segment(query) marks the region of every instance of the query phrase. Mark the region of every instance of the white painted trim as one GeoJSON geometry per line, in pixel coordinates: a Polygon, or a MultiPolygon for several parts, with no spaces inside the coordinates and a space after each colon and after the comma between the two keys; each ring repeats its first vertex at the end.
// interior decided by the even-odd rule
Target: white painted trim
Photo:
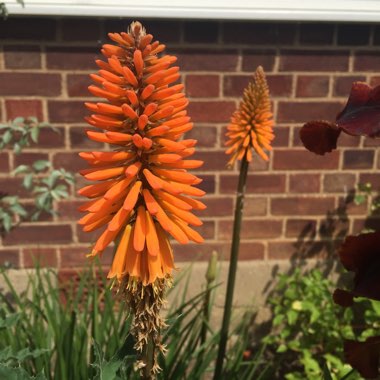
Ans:
{"type": "Polygon", "coordinates": [[[142,0],[132,2],[128,0],[25,0],[25,8],[21,7],[15,0],[9,1],[4,1],[11,15],[77,16],[102,17],[125,17],[132,18],[137,17],[160,18],[195,19],[255,20],[292,21],[329,21],[380,22],[380,0],[291,0],[217,0],[142,0]]]}

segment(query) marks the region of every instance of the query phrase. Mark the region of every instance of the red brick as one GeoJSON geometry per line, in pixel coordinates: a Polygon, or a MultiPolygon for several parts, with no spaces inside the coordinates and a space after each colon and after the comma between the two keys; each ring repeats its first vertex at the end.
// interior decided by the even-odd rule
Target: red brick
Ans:
{"type": "Polygon", "coordinates": [[[265,248],[263,244],[262,243],[250,242],[241,242],[239,249],[239,260],[241,261],[256,260],[263,260],[264,258],[265,252],[265,248]]]}
{"type": "Polygon", "coordinates": [[[343,154],[343,169],[368,169],[373,167],[374,161],[374,151],[370,150],[346,150],[343,154]]]}
{"type": "MultiPolygon", "coordinates": [[[[369,82],[371,86],[376,86],[380,85],[380,76],[376,76],[376,75],[374,76],[370,76],[370,80],[369,82]]],[[[365,81],[364,79],[363,81],[365,81]]]]}
{"type": "MultiPolygon", "coordinates": [[[[285,190],[285,183],[286,177],[282,174],[250,174],[247,179],[246,190],[247,194],[256,193],[283,193],[285,190]]],[[[237,192],[236,191],[238,180],[238,175],[220,175],[220,192],[229,194],[237,192]]]]}
{"type": "Polygon", "coordinates": [[[291,241],[285,241],[283,242],[269,242],[268,245],[268,258],[272,260],[288,260],[294,256],[297,252],[297,250],[295,242],[291,241]]]}
{"type": "Polygon", "coordinates": [[[22,187],[22,179],[21,177],[13,178],[15,177],[10,177],[8,178],[0,178],[0,187],[1,191],[9,195],[16,195],[20,197],[26,198],[31,196],[31,194],[22,187]]]}
{"type": "Polygon", "coordinates": [[[356,136],[352,136],[345,133],[341,133],[339,138],[338,141],[338,147],[358,147],[360,144],[360,137],[356,136]]]}
{"type": "Polygon", "coordinates": [[[37,69],[41,68],[41,54],[39,46],[28,46],[24,45],[20,46],[16,45],[10,46],[4,46],[4,57],[5,67],[9,69],[24,69],[22,70],[31,69],[37,69]]]}
{"type": "Polygon", "coordinates": [[[28,17],[11,17],[6,20],[7,21],[0,24],[0,37],[2,40],[9,39],[15,40],[19,40],[46,41],[46,40],[50,41],[56,39],[56,20],[52,18],[28,17]]]}
{"type": "Polygon", "coordinates": [[[334,209],[334,197],[288,197],[286,198],[271,198],[271,211],[272,215],[289,215],[293,216],[298,215],[323,215],[330,211],[334,209]]]}
{"type": "Polygon", "coordinates": [[[303,23],[299,25],[299,39],[301,44],[308,45],[331,45],[333,41],[334,33],[334,24],[330,24],[324,23],[323,25],[319,23],[303,23]]]}
{"type": "MultiPolygon", "coordinates": [[[[348,220],[350,220],[352,216],[364,215],[368,215],[368,204],[367,200],[360,204],[356,204],[354,201],[354,191],[353,188],[342,197],[338,197],[338,205],[337,212],[341,215],[347,214],[348,220]]],[[[345,222],[344,217],[341,222],[345,222]]]]}
{"type": "Polygon", "coordinates": [[[311,101],[305,102],[281,101],[278,103],[277,122],[282,123],[296,123],[294,122],[304,123],[308,121],[317,119],[318,120],[322,119],[327,120],[334,120],[337,113],[341,110],[342,106],[341,102],[321,102],[311,101]]]}
{"type": "Polygon", "coordinates": [[[336,96],[348,97],[352,86],[353,82],[360,81],[365,81],[367,77],[360,75],[352,75],[348,76],[342,76],[336,77],[334,78],[333,91],[333,95],[336,96]]]}
{"type": "Polygon", "coordinates": [[[57,253],[55,249],[51,248],[37,248],[23,248],[23,257],[24,267],[27,268],[35,267],[37,265],[40,267],[57,267],[57,253]]]}
{"type": "Polygon", "coordinates": [[[194,173],[202,179],[202,182],[198,185],[196,186],[206,192],[208,194],[216,193],[215,192],[215,175],[206,175],[202,174],[200,175],[196,173],[194,173]]]}
{"type": "Polygon", "coordinates": [[[335,51],[321,50],[285,50],[281,52],[280,61],[280,71],[319,71],[323,72],[330,71],[347,71],[348,67],[349,51],[335,51]]]}
{"type": "Polygon", "coordinates": [[[6,249],[0,248],[0,267],[4,267],[19,268],[20,266],[20,257],[19,250],[17,249],[6,249]]]}
{"type": "MultiPolygon", "coordinates": [[[[256,219],[258,220],[243,220],[241,232],[241,239],[266,239],[275,238],[281,236],[282,230],[282,221],[278,220],[256,219]]],[[[219,228],[218,239],[225,240],[231,240],[233,227],[233,221],[219,221],[219,228]]]]}
{"type": "Polygon", "coordinates": [[[233,199],[229,197],[218,197],[216,198],[206,197],[202,199],[202,202],[206,204],[207,207],[208,208],[202,211],[201,216],[205,217],[210,216],[210,217],[227,216],[231,216],[233,211],[233,199]]]}
{"type": "Polygon", "coordinates": [[[48,244],[46,243],[57,244],[69,243],[72,241],[72,237],[71,226],[62,224],[60,225],[34,225],[22,225],[11,231],[3,240],[3,245],[40,244],[48,244]]]}
{"type": "Polygon", "coordinates": [[[79,211],[78,212],[78,207],[82,205],[86,202],[86,198],[84,196],[81,201],[71,201],[67,200],[59,202],[58,206],[58,210],[59,219],[62,221],[76,221],[78,220],[85,215],[85,214],[79,211]]]}
{"type": "Polygon", "coordinates": [[[70,140],[70,145],[71,149],[92,149],[101,150],[104,145],[104,144],[90,140],[85,133],[85,127],[82,127],[70,126],[69,132],[70,140]]]}
{"type": "Polygon", "coordinates": [[[94,48],[90,47],[72,47],[74,46],[67,47],[58,46],[54,47],[48,47],[46,51],[46,61],[48,69],[73,70],[90,70],[94,71],[98,68],[95,63],[95,60],[100,58],[99,49],[94,48]]]}
{"type": "Polygon", "coordinates": [[[223,40],[225,43],[238,44],[243,44],[270,45],[291,44],[294,42],[296,33],[296,25],[288,23],[258,22],[249,22],[239,21],[237,22],[227,22],[223,23],[223,40]]]}
{"type": "Polygon", "coordinates": [[[323,192],[341,192],[346,193],[355,187],[356,180],[354,174],[344,173],[336,173],[332,174],[325,174],[323,184],[323,192]]]}
{"type": "Polygon", "coordinates": [[[61,76],[57,74],[23,73],[4,73],[0,73],[0,83],[2,84],[0,88],[0,95],[11,96],[19,95],[24,96],[58,96],[61,92],[61,76]]]}
{"type": "Polygon", "coordinates": [[[62,128],[55,128],[55,130],[50,129],[52,128],[45,127],[41,129],[39,138],[38,143],[38,145],[34,145],[36,149],[45,148],[56,148],[58,147],[63,148],[65,143],[65,130],[62,128]]]}
{"type": "Polygon", "coordinates": [[[289,145],[289,141],[290,131],[289,127],[280,126],[274,128],[275,137],[273,141],[272,140],[272,145],[274,148],[277,147],[288,147],[289,145]]]}
{"type": "Polygon", "coordinates": [[[359,183],[363,184],[368,183],[370,183],[371,184],[373,189],[379,189],[380,187],[380,174],[378,173],[360,173],[359,176],[359,183]]]}
{"type": "Polygon", "coordinates": [[[91,41],[95,43],[99,40],[100,36],[100,30],[101,22],[96,19],[86,19],[82,18],[78,19],[73,18],[61,19],[61,29],[62,37],[63,41],[74,41],[72,42],[81,41],[91,41]]]}
{"type": "Polygon", "coordinates": [[[56,153],[53,158],[53,163],[54,167],[60,167],[72,172],[80,172],[78,171],[84,169],[88,168],[88,166],[85,160],[81,159],[78,154],[79,153],[73,152],[64,152],[62,153],[56,153]]]}
{"type": "Polygon", "coordinates": [[[368,45],[370,36],[370,31],[371,25],[357,24],[351,23],[349,24],[339,24],[337,34],[337,41],[338,45],[359,46],[363,46],[368,45]]]}
{"type": "Polygon", "coordinates": [[[273,71],[274,67],[276,52],[275,50],[258,50],[243,50],[242,65],[242,70],[248,72],[253,73],[258,66],[262,66],[266,72],[273,71]]]}
{"type": "Polygon", "coordinates": [[[285,237],[295,237],[306,236],[310,238],[315,238],[317,231],[317,221],[312,219],[288,219],[286,222],[286,230],[285,237]]]}
{"type": "Polygon", "coordinates": [[[291,174],[289,177],[289,188],[290,192],[295,193],[318,193],[320,190],[320,174],[291,174]]]}
{"type": "Polygon", "coordinates": [[[197,147],[215,147],[217,142],[217,135],[218,131],[216,127],[210,127],[202,125],[196,125],[192,130],[186,133],[186,139],[195,139],[199,142],[197,142],[197,147]]]}
{"type": "Polygon", "coordinates": [[[237,66],[238,58],[237,50],[213,49],[187,49],[185,50],[177,50],[172,53],[178,56],[178,64],[183,71],[235,71],[237,66]]]}
{"type": "Polygon", "coordinates": [[[53,123],[74,123],[83,122],[85,116],[88,115],[88,112],[84,105],[84,103],[80,101],[48,101],[48,109],[49,121],[53,123]]]}
{"type": "MultiPolygon", "coordinates": [[[[186,21],[184,24],[184,38],[185,42],[206,44],[204,43],[217,43],[218,41],[219,23],[211,20],[205,21],[186,21]]],[[[162,40],[162,37],[159,38],[162,40]]]]}
{"type": "MultiPolygon", "coordinates": [[[[192,262],[197,261],[208,261],[213,251],[217,252],[219,260],[228,260],[230,253],[230,249],[229,244],[223,243],[209,242],[207,241],[203,244],[193,244],[181,245],[174,242],[173,247],[174,255],[176,263],[186,262],[188,261],[192,262]]],[[[183,265],[179,264],[177,265],[181,269],[183,265]]]]}
{"type": "Polygon", "coordinates": [[[5,152],[1,152],[3,153],[0,153],[0,172],[9,172],[9,154],[5,152]]]}
{"type": "Polygon", "coordinates": [[[321,169],[328,170],[337,169],[339,164],[339,151],[335,151],[326,155],[322,156],[316,155],[306,150],[291,149],[287,150],[278,150],[273,152],[273,169],[278,170],[316,170],[321,169]]]}
{"type": "Polygon", "coordinates": [[[353,234],[357,234],[361,233],[365,230],[371,229],[376,231],[380,230],[380,219],[377,215],[376,217],[369,217],[364,219],[360,218],[361,219],[355,219],[353,224],[352,231],[353,234]]]}
{"type": "Polygon", "coordinates": [[[378,72],[378,70],[380,63],[380,53],[376,51],[356,51],[354,57],[354,71],[371,71],[378,72]]]}
{"type": "Polygon", "coordinates": [[[32,165],[35,161],[40,160],[48,160],[48,154],[44,153],[37,153],[25,152],[20,155],[15,155],[14,158],[14,167],[16,167],[19,165],[32,165]]]}
{"type": "Polygon", "coordinates": [[[267,215],[268,209],[268,203],[267,199],[263,197],[262,198],[256,197],[258,196],[250,197],[248,194],[245,198],[244,202],[244,206],[243,213],[244,217],[250,217],[263,216],[267,215]]]}
{"type": "Polygon", "coordinates": [[[186,83],[186,92],[188,96],[197,98],[200,97],[219,97],[219,75],[187,75],[185,85],[186,83]]]}
{"type": "Polygon", "coordinates": [[[207,171],[227,170],[226,166],[228,161],[228,156],[222,151],[197,151],[192,158],[205,161],[204,162],[203,166],[198,170],[207,171]]]}
{"type": "MultiPolygon", "coordinates": [[[[224,75],[224,83],[223,87],[225,96],[233,96],[241,98],[245,89],[252,78],[252,75],[224,75]]],[[[288,96],[291,94],[292,80],[292,75],[267,75],[268,86],[269,86],[271,96],[288,96]]]]}
{"type": "Polygon", "coordinates": [[[235,110],[236,106],[234,102],[230,101],[204,101],[200,102],[194,101],[189,104],[188,111],[194,122],[205,122],[209,123],[216,122],[228,123],[232,114],[235,110]]]}
{"type": "Polygon", "coordinates": [[[39,100],[5,100],[5,104],[7,119],[13,119],[17,117],[28,117],[32,116],[37,118],[41,122],[43,118],[42,107],[42,102],[39,100]]]}
{"type": "Polygon", "coordinates": [[[76,74],[68,74],[67,77],[67,87],[68,95],[71,97],[92,97],[88,90],[89,85],[93,84],[89,76],[90,75],[76,74]]]}
{"type": "Polygon", "coordinates": [[[329,77],[325,76],[301,75],[297,77],[296,97],[323,97],[327,96],[329,88],[329,77]]]}
{"type": "MultiPolygon", "coordinates": [[[[85,256],[90,252],[90,247],[86,246],[80,247],[65,247],[60,249],[60,256],[61,268],[89,267],[92,261],[85,256]]],[[[112,261],[112,253],[113,247],[109,247],[106,252],[102,253],[102,258],[100,260],[101,264],[109,266],[112,261]]]]}

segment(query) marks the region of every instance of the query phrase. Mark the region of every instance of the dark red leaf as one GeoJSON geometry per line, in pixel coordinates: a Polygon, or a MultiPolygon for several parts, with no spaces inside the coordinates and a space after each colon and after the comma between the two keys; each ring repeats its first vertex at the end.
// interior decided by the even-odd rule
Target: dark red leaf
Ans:
{"type": "Polygon", "coordinates": [[[336,289],[333,294],[333,299],[335,303],[343,307],[349,307],[353,305],[353,297],[354,297],[352,293],[348,291],[340,289],[336,289]]]}
{"type": "Polygon", "coordinates": [[[380,86],[372,88],[368,84],[361,82],[354,82],[352,86],[349,98],[345,107],[338,115],[336,119],[336,124],[345,132],[351,135],[357,136],[380,137],[380,86]]]}
{"type": "Polygon", "coordinates": [[[336,149],[337,140],[340,133],[340,129],[333,123],[326,121],[311,121],[303,125],[300,131],[300,137],[302,142],[306,148],[312,152],[320,155],[324,155],[325,153],[330,152],[334,149],[336,149]]]}
{"type": "Polygon", "coordinates": [[[376,378],[379,374],[380,341],[380,336],[368,338],[365,342],[359,342],[351,340],[346,340],[344,344],[344,349],[346,361],[354,368],[365,378],[376,378]]]}
{"type": "Polygon", "coordinates": [[[340,248],[339,253],[340,258],[343,265],[346,269],[355,273],[354,282],[354,286],[351,292],[354,296],[360,296],[378,300],[380,300],[380,231],[378,232],[363,234],[356,236],[348,236],[345,240],[340,248]]]}

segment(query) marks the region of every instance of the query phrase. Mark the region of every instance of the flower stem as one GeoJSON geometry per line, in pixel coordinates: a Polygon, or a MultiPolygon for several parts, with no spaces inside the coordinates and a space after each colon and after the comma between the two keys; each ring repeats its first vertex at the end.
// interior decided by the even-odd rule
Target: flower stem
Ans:
{"type": "Polygon", "coordinates": [[[231,250],[229,271],[228,278],[225,301],[223,320],[220,335],[218,355],[213,380],[221,380],[228,336],[232,307],[234,290],[239,252],[240,240],[240,234],[242,219],[246,181],[247,177],[249,163],[246,158],[246,156],[244,156],[241,163],[235,208],[233,232],[231,250]]]}
{"type": "Polygon", "coordinates": [[[154,356],[155,354],[155,348],[153,340],[151,336],[148,336],[148,341],[143,352],[142,357],[143,362],[147,365],[142,369],[142,379],[145,380],[152,380],[156,377],[154,376],[153,375],[153,368],[155,360],[154,356]]]}

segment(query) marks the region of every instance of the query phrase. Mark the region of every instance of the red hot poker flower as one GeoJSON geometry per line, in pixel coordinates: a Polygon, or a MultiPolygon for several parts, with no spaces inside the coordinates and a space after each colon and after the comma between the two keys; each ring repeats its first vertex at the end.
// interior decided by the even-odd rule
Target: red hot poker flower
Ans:
{"type": "Polygon", "coordinates": [[[225,152],[232,155],[227,165],[232,166],[236,160],[241,160],[245,155],[249,163],[252,159],[252,149],[262,158],[267,161],[268,157],[264,150],[272,150],[271,142],[274,138],[273,129],[274,122],[272,113],[268,87],[263,69],[260,65],[255,72],[252,80],[244,91],[243,98],[238,108],[231,117],[231,121],[227,128],[226,136],[230,138],[225,145],[229,147],[225,152]]]}
{"type": "Polygon", "coordinates": [[[205,209],[204,203],[192,198],[203,196],[205,192],[195,187],[202,180],[186,171],[202,165],[202,161],[187,159],[194,153],[195,139],[182,139],[183,134],[193,128],[186,111],[188,101],[183,92],[183,84],[174,84],[179,78],[179,68],[173,65],[177,57],[162,54],[165,46],[153,40],[153,36],[146,33],[140,23],[134,22],[127,33],[110,33],[109,37],[117,44],[104,44],[102,51],[107,60],[97,60],[100,70],[91,76],[95,84],[88,87],[94,96],[106,99],[97,103],[86,103],[87,108],[93,113],[85,120],[99,130],[88,130],[87,135],[92,140],[110,145],[111,151],[84,152],[79,155],[88,162],[90,168],[80,172],[86,179],[97,182],[80,189],[79,194],[92,199],[80,208],[86,215],[79,221],[85,231],[104,230],[93,247],[91,256],[99,255],[112,241],[119,240],[109,277],[121,281],[126,278],[134,278],[146,285],[150,284],[169,275],[174,267],[172,249],[168,238],[169,234],[182,245],[192,241],[200,243],[204,240],[191,226],[199,226],[203,223],[191,211],[205,209]]]}
{"type": "Polygon", "coordinates": [[[346,105],[342,111],[337,116],[335,122],[325,121],[311,121],[305,124],[300,131],[300,137],[305,147],[312,152],[321,155],[336,149],[337,140],[341,132],[354,136],[365,136],[373,138],[380,137],[380,86],[372,87],[365,83],[359,82],[355,82],[352,86],[350,95],[346,105]]]}

